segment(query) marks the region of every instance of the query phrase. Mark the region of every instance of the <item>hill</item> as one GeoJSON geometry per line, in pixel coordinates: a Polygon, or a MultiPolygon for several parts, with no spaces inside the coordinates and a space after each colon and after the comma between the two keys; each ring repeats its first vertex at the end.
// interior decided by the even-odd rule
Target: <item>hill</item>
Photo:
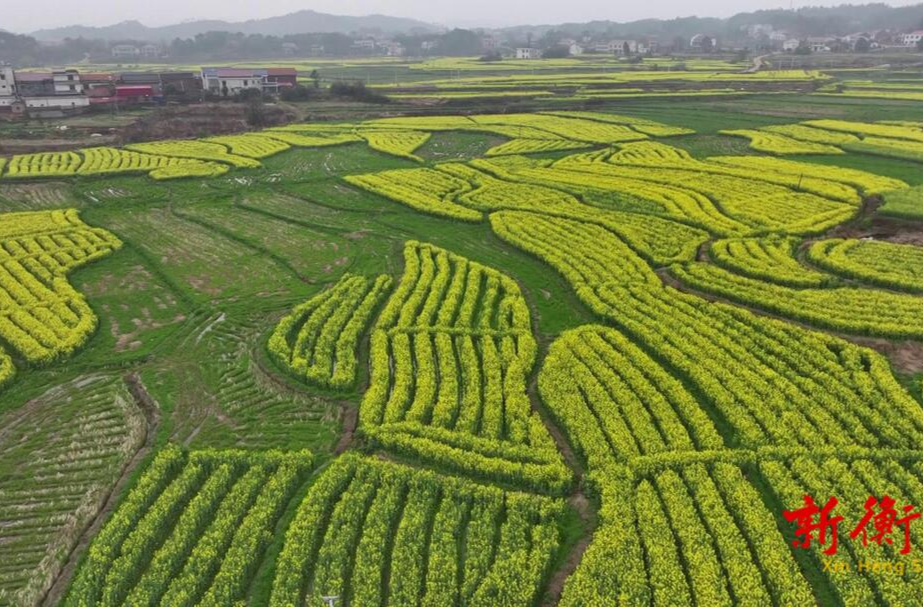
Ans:
{"type": "Polygon", "coordinates": [[[355,16],[334,15],[308,10],[304,10],[285,15],[239,22],[216,20],[202,20],[158,27],[149,27],[137,21],[126,21],[105,27],[71,26],[39,30],[30,35],[43,42],[53,42],[71,38],[122,40],[168,41],[177,38],[189,38],[201,33],[212,31],[225,31],[278,36],[308,33],[332,33],[369,32],[395,33],[420,31],[431,32],[440,31],[438,27],[418,20],[381,15],[355,16]]]}

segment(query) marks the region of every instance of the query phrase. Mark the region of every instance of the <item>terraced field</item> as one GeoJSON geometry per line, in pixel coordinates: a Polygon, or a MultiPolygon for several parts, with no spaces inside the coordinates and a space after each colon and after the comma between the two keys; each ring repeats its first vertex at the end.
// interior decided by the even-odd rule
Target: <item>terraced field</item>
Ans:
{"type": "MultiPolygon", "coordinates": [[[[756,94],[714,109],[689,101],[520,112],[368,118],[351,122],[307,122],[236,135],[6,158],[0,180],[0,531],[0,605],[117,605],[312,606],[409,606],[916,605],[923,596],[923,578],[911,573],[923,535],[913,516],[923,505],[923,273],[923,176],[913,150],[923,143],[920,108],[905,105],[852,109],[818,94],[789,116],[773,97],[756,94]],[[798,534],[798,509],[833,498],[841,522],[834,555],[830,536],[798,534]],[[891,541],[874,542],[874,521],[849,533],[886,496],[894,501],[891,541]],[[902,575],[858,568],[870,561],[904,564],[902,575]]],[[[460,77],[433,86],[451,95],[512,86],[538,91],[561,75],[513,73],[495,80],[460,77]]],[[[600,72],[578,77],[582,96],[599,96],[622,76],[600,72]]],[[[711,64],[683,76],[702,83],[737,82],[742,76],[711,64]]],[[[827,80],[817,73],[763,73],[753,79],[827,80]]],[[[637,71],[653,83],[668,76],[637,71]]]]}

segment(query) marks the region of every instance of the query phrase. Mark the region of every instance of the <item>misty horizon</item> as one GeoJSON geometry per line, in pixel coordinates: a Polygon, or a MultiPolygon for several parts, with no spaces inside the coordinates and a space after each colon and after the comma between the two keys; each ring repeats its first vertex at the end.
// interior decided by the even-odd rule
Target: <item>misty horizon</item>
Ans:
{"type": "MultiPolygon", "coordinates": [[[[547,25],[596,21],[628,22],[646,19],[668,19],[689,17],[726,18],[738,13],[763,10],[837,6],[843,4],[840,0],[825,2],[779,2],[775,0],[748,2],[746,6],[727,0],[705,0],[692,10],[671,0],[655,0],[640,6],[622,7],[591,0],[568,3],[565,7],[558,3],[542,2],[532,4],[524,11],[518,2],[501,4],[484,0],[472,0],[463,5],[407,0],[391,1],[385,7],[379,2],[362,0],[346,3],[321,0],[305,6],[291,0],[267,0],[258,8],[226,2],[216,3],[212,8],[210,0],[195,2],[194,6],[178,0],[163,0],[155,6],[137,3],[134,7],[117,0],[99,0],[81,5],[63,5],[53,0],[34,0],[30,5],[38,9],[27,14],[6,15],[2,29],[15,33],[26,34],[40,30],[71,26],[104,27],[128,21],[137,21],[150,28],[206,20],[237,22],[280,16],[306,10],[340,16],[366,16],[375,14],[393,17],[409,18],[444,27],[493,28],[547,25]]],[[[897,7],[918,4],[917,0],[890,0],[876,3],[897,7]]]]}

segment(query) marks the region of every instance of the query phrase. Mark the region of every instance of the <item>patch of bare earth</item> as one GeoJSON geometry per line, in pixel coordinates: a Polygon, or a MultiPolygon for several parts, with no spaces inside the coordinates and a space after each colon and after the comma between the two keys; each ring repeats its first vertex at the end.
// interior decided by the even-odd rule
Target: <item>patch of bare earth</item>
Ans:
{"type": "Polygon", "coordinates": [[[923,373],[923,342],[911,341],[891,341],[883,339],[859,338],[852,338],[852,341],[874,349],[887,357],[899,372],[909,374],[923,373]]]}
{"type": "Polygon", "coordinates": [[[358,408],[344,403],[343,409],[343,431],[334,449],[334,454],[339,455],[348,450],[352,443],[357,425],[358,415],[358,408]]]}

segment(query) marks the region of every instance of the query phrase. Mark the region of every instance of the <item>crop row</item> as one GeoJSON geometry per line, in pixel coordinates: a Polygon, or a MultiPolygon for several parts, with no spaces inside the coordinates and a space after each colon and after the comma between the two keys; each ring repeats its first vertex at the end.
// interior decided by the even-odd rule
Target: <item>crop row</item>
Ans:
{"type": "Polygon", "coordinates": [[[647,135],[640,133],[625,125],[587,120],[579,118],[546,114],[503,114],[501,115],[476,115],[471,117],[475,122],[482,125],[526,126],[542,130],[572,141],[582,141],[590,143],[607,144],[636,140],[646,139],[647,135]]]}
{"type": "Polygon", "coordinates": [[[725,130],[720,133],[745,137],[751,140],[751,147],[757,150],[777,154],[842,154],[843,150],[923,162],[923,129],[917,123],[895,123],[887,121],[871,123],[824,119],[807,121],[799,124],[768,126],[755,130],[725,130]]]}
{"type": "Polygon", "coordinates": [[[782,135],[799,141],[830,145],[840,145],[859,141],[858,137],[849,133],[827,130],[821,128],[817,128],[803,124],[790,124],[788,125],[774,125],[761,127],[760,131],[782,135]]]}
{"type": "Polygon", "coordinates": [[[268,342],[268,350],[278,363],[309,383],[339,389],[349,388],[355,383],[356,377],[359,339],[370,323],[372,315],[391,286],[391,278],[384,274],[372,282],[361,276],[346,274],[332,287],[293,309],[276,327],[268,342]]]}
{"type": "Polygon", "coordinates": [[[838,132],[851,133],[865,137],[879,137],[893,139],[901,139],[923,143],[923,128],[916,126],[911,126],[902,124],[872,123],[826,119],[805,121],[803,125],[838,132]]]}
{"type": "Polygon", "coordinates": [[[858,211],[855,204],[845,203],[792,187],[762,181],[743,176],[668,168],[618,166],[595,164],[582,170],[603,174],[613,173],[642,180],[655,182],[695,192],[712,199],[726,215],[750,226],[754,230],[779,230],[791,233],[817,233],[851,218],[858,211]]]}
{"type": "Polygon", "coordinates": [[[526,377],[535,359],[536,343],[531,334],[529,310],[515,282],[496,271],[432,246],[409,241],[405,247],[405,270],[400,282],[386,305],[371,335],[371,381],[360,408],[360,428],[384,446],[448,468],[492,479],[523,482],[533,486],[561,490],[569,481],[569,475],[539,417],[532,411],[525,390],[526,377]]]}
{"type": "Polygon", "coordinates": [[[228,171],[225,165],[186,158],[180,158],[107,147],[84,148],[78,152],[52,153],[38,153],[13,156],[9,164],[6,175],[15,178],[34,178],[63,177],[76,175],[89,176],[122,173],[148,173],[153,179],[165,179],[192,176],[212,176],[228,171]]]}
{"type": "Polygon", "coordinates": [[[298,147],[324,147],[349,143],[359,141],[359,138],[355,135],[348,133],[317,134],[312,132],[305,132],[294,130],[283,130],[284,126],[279,128],[262,131],[261,133],[276,140],[298,147]]]}
{"type": "Polygon", "coordinates": [[[170,157],[212,161],[227,164],[239,168],[254,168],[262,166],[259,162],[251,158],[230,153],[225,145],[203,140],[170,140],[131,144],[125,147],[129,150],[150,154],[170,157]]]}
{"type": "Polygon", "coordinates": [[[593,479],[601,487],[600,525],[576,572],[567,581],[560,604],[567,607],[599,607],[615,604],[638,605],[754,605],[758,606],[815,604],[811,586],[800,570],[771,512],[737,465],[716,462],[709,467],[698,464],[663,470],[634,482],[617,468],[597,472],[593,479]]]}
{"type": "Polygon", "coordinates": [[[663,137],[694,134],[693,130],[686,128],[669,125],[638,117],[599,112],[577,111],[551,111],[545,113],[557,116],[624,125],[628,126],[637,131],[652,136],[663,137]]]}
{"type": "Polygon", "coordinates": [[[625,463],[635,457],[667,451],[713,450],[722,448],[724,442],[705,412],[682,384],[654,360],[617,330],[600,326],[587,326],[565,333],[555,341],[543,364],[539,379],[539,388],[543,400],[565,429],[569,438],[587,460],[590,470],[601,470],[616,462],[625,463]]]}
{"type": "Polygon", "coordinates": [[[874,195],[908,188],[906,183],[898,179],[855,169],[793,161],[775,157],[755,156],[720,156],[708,158],[709,162],[739,167],[746,170],[756,179],[767,173],[782,173],[799,177],[797,188],[801,188],[804,182],[801,178],[812,178],[822,181],[845,184],[857,189],[866,195],[874,195]]]}
{"type": "Polygon", "coordinates": [[[503,180],[485,171],[497,169],[493,163],[476,163],[485,170],[459,163],[447,163],[437,166],[438,170],[451,174],[470,183],[473,188],[455,198],[457,203],[482,211],[495,211],[507,209],[526,210],[561,217],[572,218],[601,225],[621,236],[653,263],[662,265],[677,261],[694,259],[699,248],[708,238],[708,234],[702,230],[658,216],[599,208],[583,202],[576,196],[560,189],[526,181],[509,171],[501,171],[503,180]]]}
{"type": "Polygon", "coordinates": [[[717,265],[746,276],[790,287],[819,287],[828,285],[835,280],[832,276],[811,269],[801,264],[795,254],[800,241],[796,238],[790,237],[771,236],[762,238],[726,239],[714,241],[710,247],[710,257],[717,265]]]}
{"type": "Polygon", "coordinates": [[[807,256],[812,262],[834,273],[868,283],[915,293],[923,292],[923,249],[917,246],[878,241],[830,239],[816,242],[808,249],[807,256]]]}
{"type": "Polygon", "coordinates": [[[542,497],[504,491],[458,478],[440,476],[431,472],[347,454],[331,465],[309,490],[288,529],[278,562],[270,602],[271,607],[323,606],[322,596],[339,596],[342,604],[372,607],[419,605],[424,607],[502,605],[527,607],[534,604],[559,543],[558,522],[564,503],[542,497]]]}
{"type": "MultiPolygon", "coordinates": [[[[660,168],[677,169],[709,174],[726,175],[743,179],[769,183],[798,191],[808,192],[824,198],[856,205],[860,204],[861,198],[855,187],[832,180],[823,174],[810,175],[811,165],[801,173],[774,170],[771,164],[764,166],[764,170],[756,171],[748,167],[741,167],[726,163],[715,162],[711,159],[697,160],[683,150],[658,142],[638,142],[621,146],[617,152],[609,156],[608,163],[630,166],[646,166],[660,168]]],[[[793,163],[799,168],[803,168],[806,163],[793,163]]]]}
{"type": "Polygon", "coordinates": [[[768,174],[763,179],[751,177],[750,171],[722,163],[697,161],[661,144],[629,144],[616,154],[579,154],[556,161],[552,167],[514,168],[509,171],[513,176],[535,183],[577,192],[593,189],[620,193],[653,201],[662,206],[665,213],[719,235],[738,235],[769,230],[799,233],[816,233],[855,216],[858,197],[852,185],[816,177],[794,177],[784,170],[768,174]]]}
{"type": "Polygon", "coordinates": [[[795,154],[803,155],[808,154],[831,155],[844,154],[843,150],[836,146],[797,139],[790,136],[775,132],[768,132],[761,130],[747,129],[719,130],[721,134],[746,138],[750,140],[750,147],[755,150],[772,154],[788,155],[795,154]]]}
{"type": "Polygon", "coordinates": [[[67,606],[117,605],[226,606],[244,598],[277,522],[294,491],[311,468],[312,458],[307,452],[289,453],[268,452],[262,453],[199,451],[188,454],[171,445],[161,451],[110,519],[94,539],[63,603],[67,606]]]}
{"type": "Polygon", "coordinates": [[[845,144],[844,149],[851,151],[919,162],[923,162],[923,143],[919,142],[877,137],[867,137],[858,143],[845,144]]]}
{"type": "Polygon", "coordinates": [[[454,178],[447,174],[428,168],[402,169],[363,175],[351,175],[344,178],[347,182],[366,190],[404,204],[416,210],[461,220],[476,222],[481,220],[482,214],[457,204],[453,201],[454,196],[470,187],[467,182],[454,178]]]}
{"type": "Polygon", "coordinates": [[[395,131],[385,130],[381,131],[367,130],[361,130],[357,133],[366,141],[371,148],[388,154],[420,162],[423,160],[413,153],[430,139],[431,134],[417,131],[395,131]]]}
{"type": "Polygon", "coordinates": [[[569,281],[579,297],[593,310],[620,328],[629,338],[656,353],[658,359],[691,384],[732,430],[738,443],[745,446],[800,444],[809,447],[852,444],[871,447],[910,447],[923,437],[923,413],[917,403],[895,379],[885,358],[872,351],[821,333],[808,331],[791,324],[760,317],[737,307],[714,303],[665,287],[637,255],[612,233],[571,221],[524,213],[501,212],[491,215],[491,223],[498,236],[550,263],[569,281]]]}
{"type": "Polygon", "coordinates": [[[512,154],[529,154],[574,149],[587,147],[587,143],[576,141],[571,141],[564,139],[542,139],[516,138],[488,149],[485,156],[498,156],[512,154]]]}
{"type": "Polygon", "coordinates": [[[719,235],[745,234],[751,230],[751,226],[722,212],[709,197],[698,192],[678,186],[641,179],[635,176],[628,176],[612,167],[604,173],[590,170],[581,170],[581,163],[574,162],[567,164],[556,164],[554,168],[526,167],[512,171],[514,176],[531,183],[555,187],[588,198],[600,192],[623,197],[637,198],[654,203],[659,213],[719,235]]]}
{"type": "Polygon", "coordinates": [[[793,288],[739,275],[709,264],[695,262],[673,266],[670,273],[690,287],[821,327],[863,335],[898,338],[923,338],[923,300],[912,295],[883,290],[849,287],[823,288],[793,288]]]}
{"type": "Polygon", "coordinates": [[[226,147],[231,154],[256,159],[265,158],[289,149],[290,145],[285,141],[275,138],[272,133],[248,133],[240,135],[228,135],[208,138],[201,141],[219,144],[226,147]]]}

